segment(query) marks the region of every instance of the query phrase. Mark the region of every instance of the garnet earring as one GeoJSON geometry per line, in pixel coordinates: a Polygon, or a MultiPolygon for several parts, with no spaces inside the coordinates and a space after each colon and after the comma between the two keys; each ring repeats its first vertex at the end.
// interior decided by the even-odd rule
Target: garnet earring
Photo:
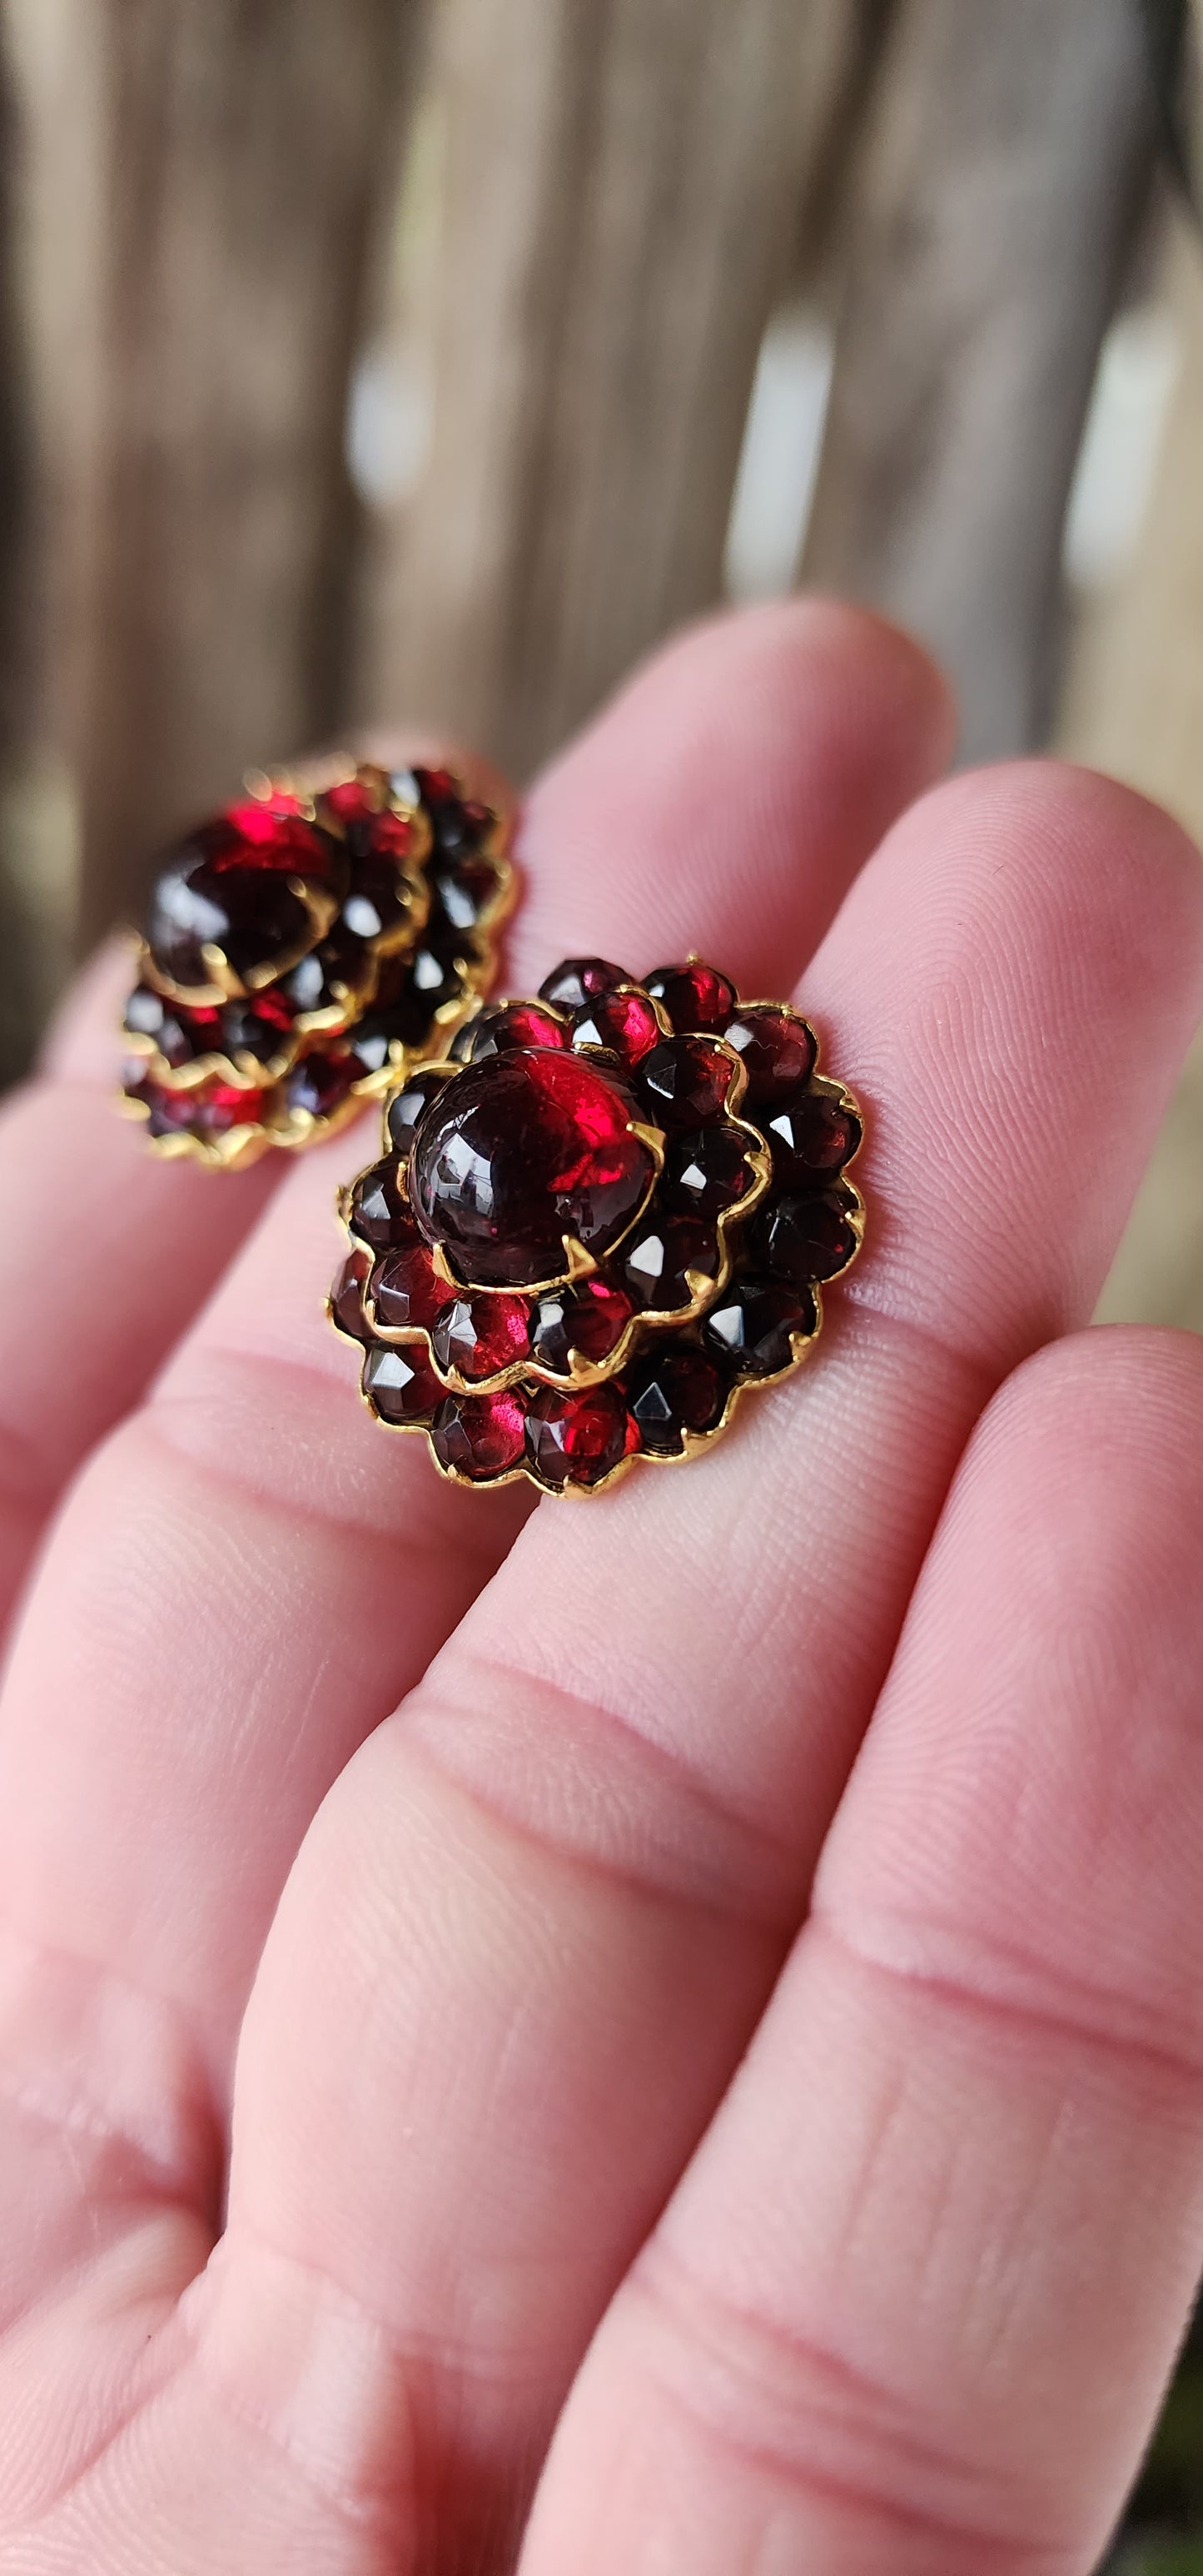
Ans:
{"type": "Polygon", "coordinates": [[[514,900],[510,813],[473,795],[468,784],[445,768],[397,769],[337,757],[309,770],[252,776],[242,799],[193,831],[165,855],[154,883],[124,1023],[123,1106],[143,1123],[153,1149],[225,1170],[247,1164],[272,1146],[296,1149],[324,1140],[370,1097],[384,1096],[411,1063],[437,1056],[493,983],[500,927],[514,900]]]}
{"type": "Polygon", "coordinates": [[[386,1106],[383,1155],[342,1196],[352,1246],[329,1302],[334,1325],[361,1348],[361,1393],[382,1424],[424,1434],[436,1466],[452,1482],[485,1487],[525,1476],[544,1492],[599,1492],[637,1461],[691,1458],[722,1433],[744,1391],[790,1374],[812,1350],[822,1325],[822,1286],[848,1267],[863,1239],[864,1202],[845,1174],[862,1140],[862,1115],[848,1090],[819,1073],[817,1038],[800,1014],[779,1001],[741,1002],[730,980],[694,958],[637,980],[599,958],[565,962],[533,999],[477,1009],[453,1038],[449,1058],[414,1064],[386,1106]]]}

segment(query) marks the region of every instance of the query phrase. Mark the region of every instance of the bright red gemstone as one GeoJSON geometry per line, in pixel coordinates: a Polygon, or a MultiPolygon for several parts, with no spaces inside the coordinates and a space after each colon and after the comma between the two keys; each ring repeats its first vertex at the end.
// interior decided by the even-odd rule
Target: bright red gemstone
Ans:
{"type": "Polygon", "coordinates": [[[430,1330],[452,1293],[434,1271],[429,1252],[422,1244],[383,1256],[372,1271],[371,1293],[378,1324],[388,1331],[416,1325],[430,1330]]]}
{"type": "Polygon", "coordinates": [[[432,1333],[432,1347],[439,1369],[453,1370],[467,1380],[480,1381],[497,1375],[528,1356],[530,1347],[528,1308],[522,1299],[495,1292],[456,1299],[442,1308],[432,1333]]]}
{"type": "Polygon", "coordinates": [[[569,1374],[574,1353],[594,1366],[600,1364],[617,1348],[633,1311],[632,1301],[625,1291],[599,1275],[547,1292],[536,1304],[530,1319],[531,1348],[538,1362],[559,1374],[569,1374]]]}
{"type": "Polygon", "coordinates": [[[572,1043],[578,1047],[599,1048],[616,1053],[628,1063],[636,1064],[660,1043],[662,1033],[651,1005],[643,994],[610,992],[582,1005],[574,1015],[572,1043]]]}
{"type": "Polygon", "coordinates": [[[670,1132],[687,1131],[709,1123],[722,1115],[735,1070],[730,1058],[703,1038],[687,1037],[663,1041],[644,1058],[639,1068],[639,1086],[645,1101],[645,1113],[652,1122],[670,1132]]]}
{"type": "Polygon", "coordinates": [[[813,1069],[817,1050],[813,1033],[806,1022],[773,1005],[738,1009],[723,1031],[727,1043],[738,1053],[749,1075],[744,1105],[750,1110],[778,1103],[804,1083],[813,1069]]]}
{"type": "Polygon", "coordinates": [[[551,1014],[534,1004],[522,1001],[496,1006],[481,1013],[465,1030],[464,1056],[467,1061],[476,1062],[504,1050],[516,1048],[563,1048],[567,1043],[567,1033],[551,1014]]]}
{"type": "Polygon", "coordinates": [[[728,979],[698,960],[683,965],[660,968],[642,979],[647,990],[661,1003],[677,1033],[722,1032],[735,1004],[735,988],[728,979]]]}
{"type": "Polygon", "coordinates": [[[440,1403],[431,1428],[431,1444],[441,1464],[477,1482],[488,1481],[520,1464],[525,1449],[525,1411],[522,1399],[515,1391],[500,1391],[491,1394],[448,1396],[440,1403]]]}
{"type": "Polygon", "coordinates": [[[289,881],[297,879],[336,909],[347,891],[347,858],[340,844],[297,812],[293,799],[233,806],[176,845],[160,868],[151,894],[147,942],[159,970],[184,988],[210,982],[204,947],[216,947],[234,974],[246,983],[282,971],[308,949],[313,935],[309,909],[289,881]]]}
{"type": "Polygon", "coordinates": [[[564,1051],[508,1049],[467,1068],[445,1087],[418,1123],[410,1163],[410,1200],[419,1224],[429,1241],[443,1244],[461,1277],[484,1286],[524,1286],[567,1276],[566,1235],[597,1256],[622,1239],[645,1201],[656,1168],[647,1146],[630,1131],[631,1104],[622,1087],[594,1063],[564,1051]]]}
{"type": "Polygon", "coordinates": [[[543,1386],[527,1400],[526,1439],[528,1451],[544,1482],[558,1488],[570,1483],[590,1487],[601,1481],[636,1444],[626,1407],[615,1387],[605,1382],[580,1394],[567,1394],[543,1386]]]}

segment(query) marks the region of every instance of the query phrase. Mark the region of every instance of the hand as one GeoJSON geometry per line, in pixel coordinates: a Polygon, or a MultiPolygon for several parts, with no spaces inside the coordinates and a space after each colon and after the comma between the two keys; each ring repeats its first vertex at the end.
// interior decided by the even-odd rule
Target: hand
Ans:
{"type": "Polygon", "coordinates": [[[0,2572],[41,2576],[498,2576],[707,2576],[1086,2576],[1133,2475],[1203,2257],[1202,1350],[1186,1336],[1085,1325],[1203,997],[1203,875],[1170,822],[1091,775],[1034,763],[930,785],[950,750],[944,692],[912,646],[852,611],[789,604],[697,631],[655,662],[533,792],[522,840],[527,887],[505,981],[530,991],[563,953],[601,951],[642,970],[696,946],[756,994],[794,986],[869,1113],[869,1243],[800,1378],[749,1403],[711,1458],[577,1506],[459,1495],[367,1417],[321,1302],[338,1255],[332,1196],[371,1148],[363,1128],[303,1162],[224,1180],[153,1161],[109,1108],[118,966],[96,968],[0,1139],[8,1218],[1,1304],[8,1556],[64,1489],[15,1643],[0,1724],[0,2572]]]}

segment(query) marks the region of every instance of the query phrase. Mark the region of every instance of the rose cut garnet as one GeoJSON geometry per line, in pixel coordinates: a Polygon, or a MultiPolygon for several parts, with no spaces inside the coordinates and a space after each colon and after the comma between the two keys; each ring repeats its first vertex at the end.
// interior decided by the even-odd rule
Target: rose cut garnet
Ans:
{"type": "Polygon", "coordinates": [[[638,1081],[648,1106],[648,1115],[660,1126],[674,1132],[689,1131],[722,1116],[735,1069],[731,1061],[721,1050],[697,1037],[667,1039],[643,1058],[638,1070],[638,1081]]]}
{"type": "Polygon", "coordinates": [[[597,1257],[621,1239],[640,1211],[655,1174],[655,1161],[647,1145],[630,1131],[631,1104],[620,1084],[591,1061],[560,1051],[515,1048],[466,1068],[420,1118],[415,1134],[409,1175],[410,1203],[427,1240],[443,1246],[461,1278],[484,1287],[549,1285],[568,1275],[565,1235],[597,1257]]]}
{"type": "Polygon", "coordinates": [[[628,1396],[644,1449],[661,1454],[680,1454],[685,1431],[698,1433],[712,1428],[722,1411],[728,1384],[715,1361],[699,1350],[686,1347],[648,1356],[631,1374],[628,1396]]]}
{"type": "Polygon", "coordinates": [[[434,1272],[429,1252],[421,1244],[388,1254],[377,1263],[371,1276],[371,1294],[378,1325],[387,1332],[412,1327],[431,1328],[451,1294],[434,1272]]]}
{"type": "Polygon", "coordinates": [[[441,1402],[443,1392],[424,1353],[413,1346],[395,1347],[374,1344],[369,1351],[363,1374],[363,1387],[385,1422],[400,1423],[427,1420],[441,1402]]]}
{"type": "Polygon", "coordinates": [[[813,1069],[816,1053],[815,1037],[806,1022],[780,1009],[770,1006],[737,1011],[724,1030],[725,1041],[738,1053],[748,1072],[748,1085],[745,1100],[750,1109],[776,1104],[805,1082],[813,1069]]]}
{"type": "Polygon", "coordinates": [[[566,959],[539,987],[539,999],[567,1011],[575,1011],[596,996],[633,980],[624,969],[599,958],[566,959]]]}
{"type": "Polygon", "coordinates": [[[573,1042],[576,1046],[603,1049],[617,1054],[627,1063],[637,1063],[661,1042],[662,1032],[653,1008],[645,996],[636,992],[611,992],[581,1006],[574,1016],[573,1042]]]}
{"type": "Polygon", "coordinates": [[[530,1321],[531,1346],[535,1359],[561,1376],[569,1373],[574,1353],[589,1365],[598,1366],[616,1350],[633,1312],[632,1299],[620,1288],[600,1275],[546,1293],[533,1309],[530,1321]]]}
{"type": "Polygon", "coordinates": [[[773,1273],[797,1284],[830,1279],[847,1266],[856,1248],[856,1235],[849,1221],[848,1208],[836,1194],[820,1195],[804,1193],[783,1197],[764,1211],[756,1226],[756,1251],[773,1273]]]}
{"type": "Polygon", "coordinates": [[[546,1386],[530,1399],[527,1410],[526,1439],[529,1452],[542,1478],[557,1488],[571,1483],[589,1487],[601,1481],[635,1445],[626,1407],[614,1386],[603,1383],[580,1394],[564,1394],[546,1386]]]}
{"type": "Polygon", "coordinates": [[[792,1360],[791,1333],[808,1335],[814,1332],[817,1318],[814,1300],[806,1288],[789,1287],[780,1282],[745,1275],[734,1281],[705,1319],[704,1336],[716,1356],[745,1377],[769,1377],[790,1366],[792,1360]]]}
{"type": "Polygon", "coordinates": [[[665,1162],[665,1199],[670,1205],[695,1216],[713,1217],[746,1194],[753,1175],[744,1155],[748,1141],[738,1129],[721,1125],[702,1129],[673,1143],[665,1162]]]}
{"type": "Polygon", "coordinates": [[[728,979],[697,959],[683,965],[658,968],[642,979],[646,988],[662,1005],[678,1033],[721,1032],[736,1003],[735,989],[728,979]]]}
{"type": "Polygon", "coordinates": [[[454,1371],[467,1380],[483,1380],[497,1375],[529,1356],[530,1340],[526,1306],[521,1299],[500,1293],[483,1293],[474,1297],[455,1299],[442,1307],[430,1337],[435,1360],[440,1370],[454,1371]]]}
{"type": "Polygon", "coordinates": [[[475,1481],[487,1481],[519,1465],[525,1447],[525,1417],[522,1402],[514,1392],[502,1391],[489,1394],[444,1397],[435,1414],[430,1433],[432,1447],[441,1464],[475,1481]]]}
{"type": "Polygon", "coordinates": [[[795,1100],[781,1104],[765,1121],[764,1131],[772,1152],[774,1178],[777,1185],[796,1188],[821,1184],[844,1166],[861,1140],[860,1121],[842,1108],[837,1100],[821,1093],[803,1091],[795,1100]]]}

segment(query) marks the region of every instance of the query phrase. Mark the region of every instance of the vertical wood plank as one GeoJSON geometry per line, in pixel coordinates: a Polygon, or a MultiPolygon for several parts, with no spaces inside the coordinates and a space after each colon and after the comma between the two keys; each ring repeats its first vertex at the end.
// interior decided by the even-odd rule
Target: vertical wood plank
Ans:
{"type": "Polygon", "coordinates": [[[962,695],[964,752],[972,758],[1016,750],[1042,738],[1049,714],[1059,629],[1061,523],[1099,346],[1146,188],[1153,147],[1152,104],[1137,9],[1119,0],[900,0],[882,59],[853,193],[848,263],[827,432],[804,564],[805,577],[878,604],[921,633],[946,663],[962,695]]]}
{"type": "Polygon", "coordinates": [[[363,694],[375,717],[405,707],[460,728],[520,773],[561,737],[665,628],[717,596],[730,495],[760,338],[777,283],[792,253],[792,224],[860,13],[851,1],[729,0],[442,0],[429,105],[439,166],[432,329],[433,435],[418,487],[383,539],[375,637],[363,694]]]}
{"type": "Polygon", "coordinates": [[[80,610],[94,645],[81,689],[79,748],[85,824],[81,917],[85,937],[134,900],[155,837],[205,807],[249,762],[287,754],[337,721],[346,643],[342,620],[353,522],[343,459],[344,413],[372,224],[383,193],[390,196],[405,66],[419,11],[407,0],[120,0],[74,0],[101,24],[107,159],[99,291],[104,324],[89,498],[97,535],[91,595],[80,610]]]}

